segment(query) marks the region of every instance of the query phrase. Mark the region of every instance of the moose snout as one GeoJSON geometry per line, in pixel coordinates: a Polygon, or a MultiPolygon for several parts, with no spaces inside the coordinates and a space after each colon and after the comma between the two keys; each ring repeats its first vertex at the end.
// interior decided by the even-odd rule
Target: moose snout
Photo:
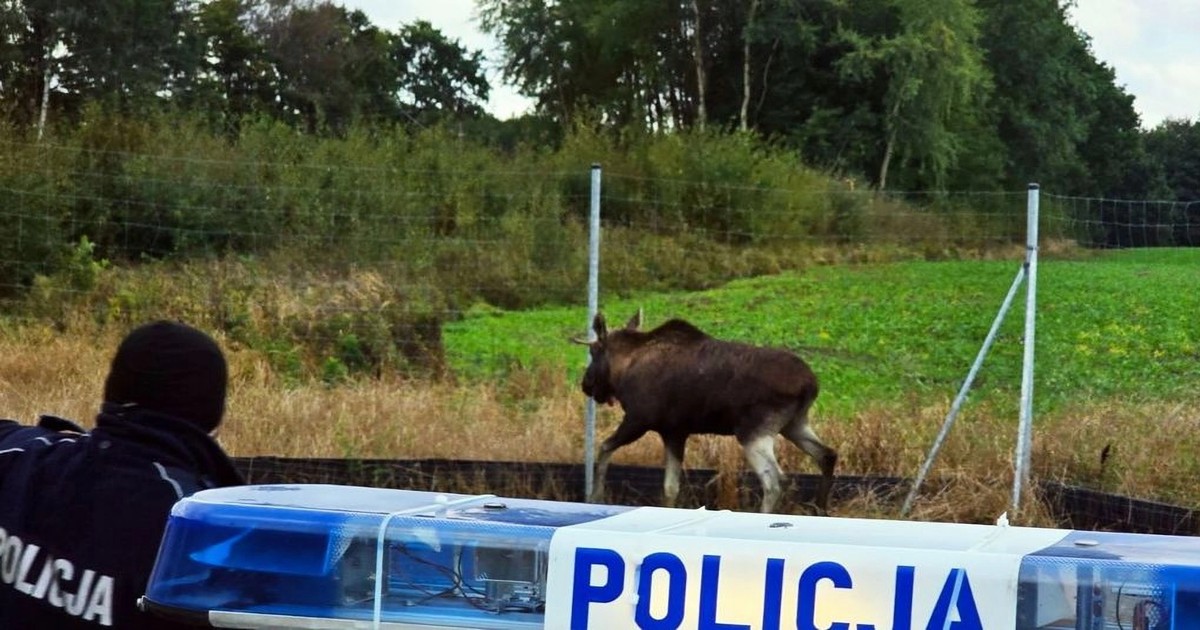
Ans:
{"type": "Polygon", "coordinates": [[[588,374],[581,380],[581,389],[585,395],[600,404],[613,404],[613,392],[601,382],[598,383],[595,378],[588,374]]]}

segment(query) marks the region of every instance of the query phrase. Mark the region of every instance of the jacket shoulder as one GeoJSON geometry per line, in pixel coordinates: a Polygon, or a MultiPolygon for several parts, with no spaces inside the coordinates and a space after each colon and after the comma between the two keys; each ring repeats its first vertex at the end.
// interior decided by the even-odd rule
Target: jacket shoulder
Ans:
{"type": "Polygon", "coordinates": [[[3,444],[4,440],[13,432],[22,426],[14,420],[5,418],[0,418],[0,444],[3,444]]]}
{"type": "Polygon", "coordinates": [[[60,435],[55,431],[41,427],[24,425],[14,420],[2,419],[0,423],[0,450],[13,449],[20,449],[33,444],[36,439],[44,444],[52,443],[60,435]]]}

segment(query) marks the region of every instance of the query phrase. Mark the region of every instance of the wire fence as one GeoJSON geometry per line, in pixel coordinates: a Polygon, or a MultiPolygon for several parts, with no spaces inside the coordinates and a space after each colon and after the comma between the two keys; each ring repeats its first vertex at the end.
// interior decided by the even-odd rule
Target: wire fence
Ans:
{"type": "MultiPolygon", "coordinates": [[[[261,351],[286,386],[312,378],[336,386],[343,376],[390,373],[501,381],[518,369],[545,364],[576,379],[585,358],[562,342],[586,331],[591,180],[587,165],[530,170],[476,169],[465,152],[459,161],[365,167],[299,156],[196,158],[185,149],[157,154],[9,143],[0,164],[0,311],[8,327],[47,326],[65,333],[165,316],[194,320],[238,343],[261,351]]],[[[909,477],[964,377],[1026,252],[1026,191],[872,191],[849,181],[788,174],[765,186],[757,175],[646,177],[618,168],[602,173],[598,305],[617,314],[649,301],[652,321],[682,316],[721,336],[752,338],[796,349],[810,358],[824,385],[817,410],[824,426],[914,415],[925,431],[905,444],[907,455],[888,462],[886,426],[871,444],[847,428],[849,476],[909,477]],[[713,294],[726,286],[748,295],[713,294]]],[[[1043,190],[1039,228],[1044,298],[1039,299],[1033,451],[1036,478],[1107,489],[1150,501],[1200,503],[1189,487],[1194,474],[1200,385],[1200,276],[1192,253],[1200,243],[1200,203],[1070,197],[1043,190]],[[1103,469],[1093,467],[1094,455],[1116,443],[1103,469]]],[[[967,412],[1002,418],[987,439],[953,435],[948,467],[972,459],[973,449],[1007,450],[1015,437],[1022,354],[1019,316],[1001,328],[967,412]]]]}

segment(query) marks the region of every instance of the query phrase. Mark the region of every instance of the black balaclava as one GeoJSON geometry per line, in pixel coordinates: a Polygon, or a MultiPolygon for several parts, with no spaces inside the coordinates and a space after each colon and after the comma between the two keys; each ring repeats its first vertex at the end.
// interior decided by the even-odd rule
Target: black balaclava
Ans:
{"type": "Polygon", "coordinates": [[[118,348],[105,383],[104,396],[106,402],[118,404],[135,404],[146,409],[188,420],[207,432],[212,432],[220,424],[224,411],[228,375],[226,361],[218,345],[206,334],[184,324],[166,321],[156,321],[138,327],[127,335],[118,348]]]}

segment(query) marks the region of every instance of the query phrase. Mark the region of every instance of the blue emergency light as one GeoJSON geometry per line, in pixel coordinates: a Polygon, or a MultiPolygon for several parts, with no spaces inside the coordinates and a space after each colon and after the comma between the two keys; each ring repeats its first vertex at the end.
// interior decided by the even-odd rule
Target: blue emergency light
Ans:
{"type": "Polygon", "coordinates": [[[947,630],[1177,630],[1200,627],[1200,539],[1021,527],[759,514],[723,511],[631,507],[342,486],[301,484],[248,486],[202,491],[175,504],[141,608],[157,615],[223,628],[562,628],[641,628],[905,630],[932,628],[947,630]]]}
{"type": "Polygon", "coordinates": [[[173,509],[142,607],[155,613],[219,627],[278,627],[283,620],[301,627],[352,627],[338,621],[386,622],[387,627],[543,628],[549,543],[556,528],[608,517],[630,509],[623,507],[327,485],[258,485],[203,491],[180,501],[173,509]]]}

